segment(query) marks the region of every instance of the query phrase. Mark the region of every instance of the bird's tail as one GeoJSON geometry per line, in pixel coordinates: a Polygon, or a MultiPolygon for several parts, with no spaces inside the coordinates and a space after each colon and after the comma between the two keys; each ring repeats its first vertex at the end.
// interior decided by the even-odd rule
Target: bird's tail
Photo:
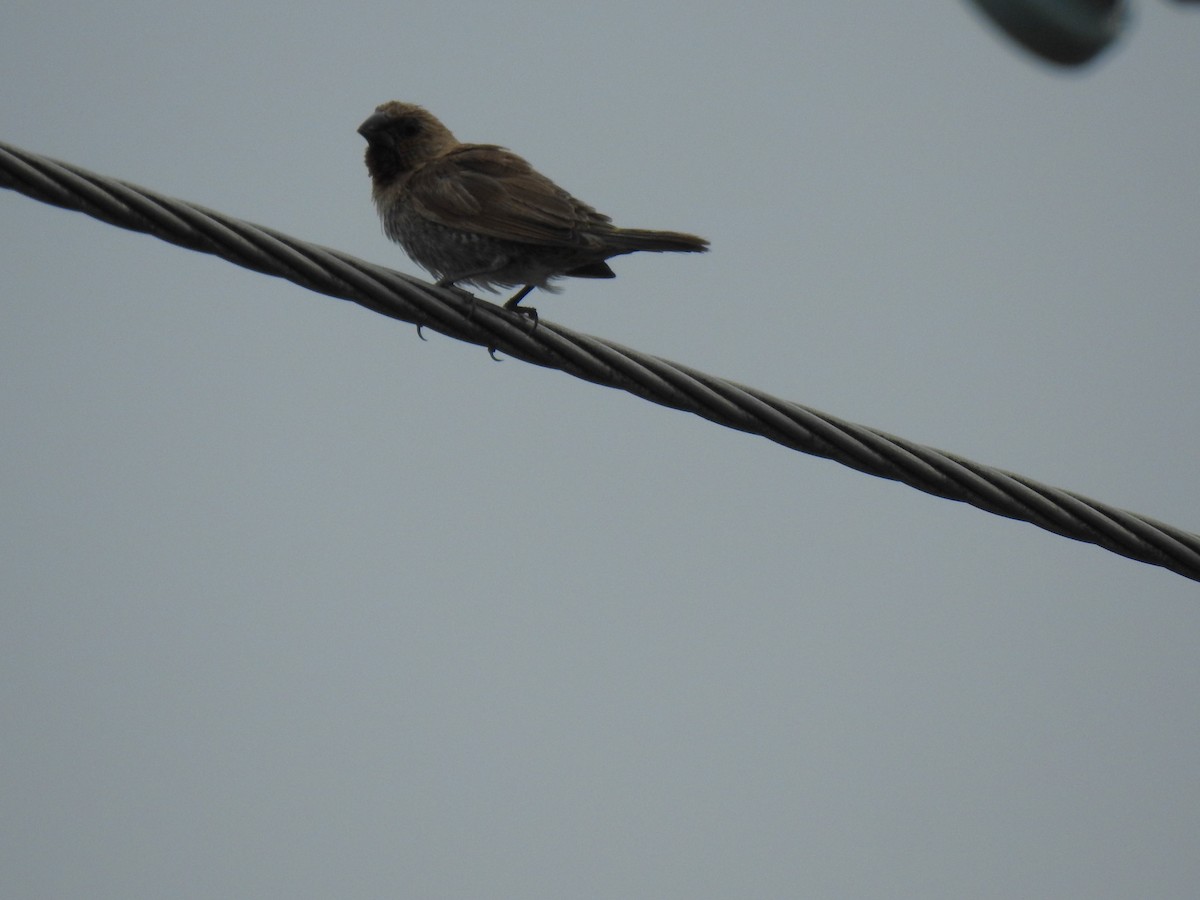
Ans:
{"type": "Polygon", "coordinates": [[[605,242],[618,253],[627,253],[639,251],[668,252],[706,252],[710,243],[707,240],[691,234],[675,232],[617,228],[610,234],[605,235],[605,242]]]}

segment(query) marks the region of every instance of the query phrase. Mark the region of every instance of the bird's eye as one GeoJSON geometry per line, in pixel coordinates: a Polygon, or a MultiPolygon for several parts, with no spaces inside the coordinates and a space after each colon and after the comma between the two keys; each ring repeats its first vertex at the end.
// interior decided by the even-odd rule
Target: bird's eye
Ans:
{"type": "Polygon", "coordinates": [[[420,123],[415,119],[411,117],[402,117],[394,121],[392,126],[392,130],[396,137],[403,138],[409,138],[415,136],[420,130],[420,123]]]}

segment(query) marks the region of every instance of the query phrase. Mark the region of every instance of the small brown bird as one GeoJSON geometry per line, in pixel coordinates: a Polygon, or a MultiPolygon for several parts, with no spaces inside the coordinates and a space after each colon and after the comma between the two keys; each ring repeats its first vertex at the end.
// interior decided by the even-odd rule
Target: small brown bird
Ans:
{"type": "Polygon", "coordinates": [[[616,228],[609,218],[574,197],[535,170],[523,159],[499,145],[461,144],[439,120],[420,106],[394,101],[382,104],[357,130],[368,142],[364,160],[372,180],[372,194],[386,234],[401,245],[412,259],[435,276],[440,286],[470,283],[489,290],[524,285],[505,305],[536,318],[536,311],[517,304],[534,288],[556,291],[550,282],[558,277],[611,278],[616,276],[605,260],[615,256],[640,251],[705,252],[709,244],[705,239],[686,233],[616,228]]]}

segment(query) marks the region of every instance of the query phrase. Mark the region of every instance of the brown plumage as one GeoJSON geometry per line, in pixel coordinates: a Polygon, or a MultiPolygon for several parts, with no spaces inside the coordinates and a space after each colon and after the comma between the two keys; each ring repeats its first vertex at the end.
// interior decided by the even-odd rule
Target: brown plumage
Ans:
{"type": "Polygon", "coordinates": [[[357,130],[368,142],[365,159],[372,182],[372,194],[387,236],[400,243],[411,258],[437,278],[440,286],[468,283],[487,289],[524,285],[505,305],[512,309],[535,287],[553,291],[552,280],[564,276],[595,278],[616,277],[606,259],[635,251],[705,252],[707,240],[685,233],[616,228],[608,217],[570,195],[509,150],[495,145],[463,144],[434,116],[417,105],[393,101],[381,105],[357,130]]]}

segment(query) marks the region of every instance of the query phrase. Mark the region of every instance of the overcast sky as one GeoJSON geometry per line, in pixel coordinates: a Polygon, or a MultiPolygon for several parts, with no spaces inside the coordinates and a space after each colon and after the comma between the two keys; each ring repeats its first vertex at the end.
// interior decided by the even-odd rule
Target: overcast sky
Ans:
{"type": "MultiPolygon", "coordinates": [[[[0,896],[228,898],[1193,897],[1200,878],[1200,588],[1183,577],[517,361],[492,362],[485,352],[219,261],[0,190],[0,896]]],[[[1120,43],[1088,69],[1064,74],[1017,51],[962,2],[689,4],[646,2],[175,4],[122,1],[11,4],[0,15],[0,140],[421,275],[377,225],[356,126],[384,99],[422,102],[464,140],[504,144],[624,226],[690,230],[712,240],[707,256],[645,255],[615,259],[616,281],[570,281],[562,294],[530,297],[543,317],[1192,530],[1200,530],[1200,354],[1199,14],[1145,0],[1120,43]]]]}

